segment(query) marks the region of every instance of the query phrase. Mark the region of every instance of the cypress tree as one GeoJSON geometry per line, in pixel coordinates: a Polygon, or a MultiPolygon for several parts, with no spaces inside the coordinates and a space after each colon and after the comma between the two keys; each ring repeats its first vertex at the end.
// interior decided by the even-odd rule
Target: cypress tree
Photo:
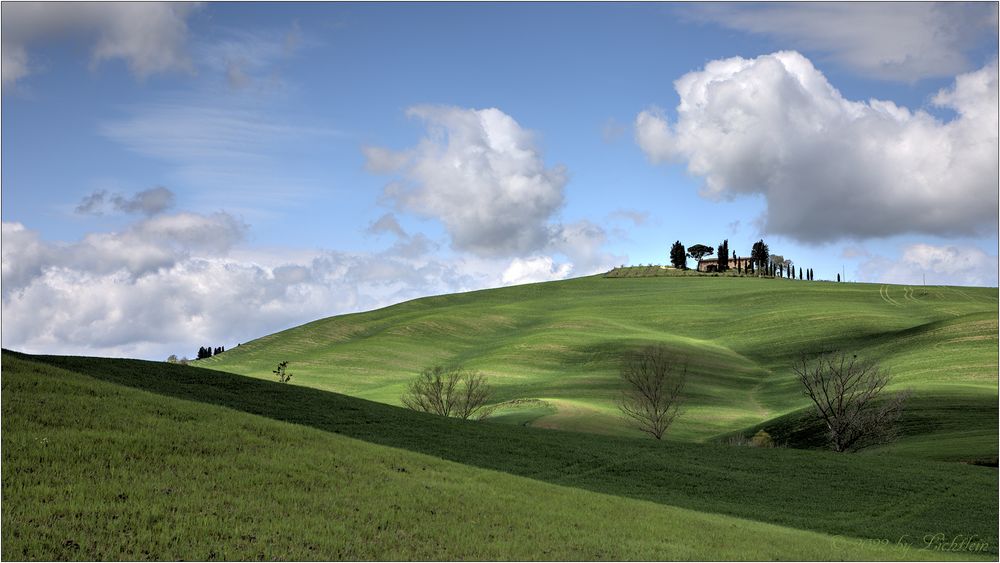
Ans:
{"type": "Polygon", "coordinates": [[[682,269],[686,269],[686,251],[684,245],[678,240],[672,245],[670,253],[670,259],[671,263],[675,268],[682,269]]]}
{"type": "Polygon", "coordinates": [[[841,282],[841,277],[839,272],[837,275],[837,281],[838,283],[841,282]]]}
{"type": "Polygon", "coordinates": [[[768,263],[769,253],[769,249],[762,239],[752,245],[751,260],[753,263],[755,271],[758,271],[765,276],[769,270],[768,263]]]}

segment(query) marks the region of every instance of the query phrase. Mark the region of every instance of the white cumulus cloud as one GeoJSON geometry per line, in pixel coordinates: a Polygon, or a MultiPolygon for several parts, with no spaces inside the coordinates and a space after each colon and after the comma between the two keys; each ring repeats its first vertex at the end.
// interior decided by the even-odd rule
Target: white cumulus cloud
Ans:
{"type": "MultiPolygon", "coordinates": [[[[328,250],[252,249],[244,245],[248,226],[224,212],[207,215],[184,212],[147,217],[115,232],[93,232],[74,242],[51,242],[20,223],[2,223],[2,346],[31,353],[77,354],[161,359],[171,354],[193,356],[198,346],[235,344],[330,315],[373,309],[428,295],[453,293],[513,284],[553,280],[586,273],[602,240],[584,221],[566,230],[560,247],[577,262],[538,253],[526,258],[479,258],[469,254],[445,259],[432,255],[435,244],[420,233],[409,235],[400,226],[395,243],[379,253],[353,253],[328,250]]],[[[379,226],[392,234],[397,223],[388,215],[379,226]]]]}
{"type": "Polygon", "coordinates": [[[526,259],[518,258],[513,259],[510,264],[504,271],[501,279],[504,284],[509,285],[549,281],[566,278],[572,270],[572,264],[558,264],[549,256],[537,256],[526,259]]]}
{"type": "Polygon", "coordinates": [[[378,147],[365,148],[369,169],[380,172],[395,171],[402,179],[386,186],[384,197],[402,209],[439,220],[445,225],[455,249],[483,256],[499,256],[529,253],[545,247],[553,236],[549,220],[563,204],[567,174],[562,166],[547,168],[530,132],[522,127],[510,116],[495,108],[480,109],[434,106],[421,106],[408,109],[408,115],[421,119],[428,124],[428,134],[413,150],[394,152],[378,147]]]}
{"type": "MultiPolygon", "coordinates": [[[[512,265],[506,260],[455,259],[446,261],[427,254],[434,244],[421,234],[404,236],[385,251],[361,254],[324,250],[300,251],[279,248],[270,252],[239,247],[247,227],[224,212],[211,215],[177,213],[146,218],[118,232],[93,232],[75,242],[50,242],[20,223],[2,223],[2,346],[26,352],[164,358],[170,354],[193,356],[199,345],[232,345],[329,315],[368,310],[427,295],[451,293],[501,285],[503,274],[512,265]]],[[[548,279],[567,276],[570,266],[565,264],[550,267],[548,279]]],[[[527,281],[540,274],[541,269],[528,267],[512,280],[527,281]]]]}
{"type": "Polygon", "coordinates": [[[38,233],[19,223],[3,223],[2,269],[4,299],[24,290],[36,280],[42,278],[53,270],[77,272],[81,276],[117,275],[133,280],[170,268],[194,256],[216,256],[224,254],[244,239],[247,227],[239,220],[224,212],[207,215],[185,213],[155,216],[136,223],[119,232],[98,232],[88,234],[79,241],[71,243],[51,243],[43,241],[38,233]]]}
{"type": "Polygon", "coordinates": [[[996,229],[998,165],[997,62],[958,77],[953,86],[936,94],[934,104],[954,110],[957,116],[944,122],[921,110],[914,111],[885,100],[853,101],[844,98],[806,58],[795,52],[780,52],[752,59],[734,58],[709,62],[703,70],[689,73],[674,82],[680,98],[675,124],[656,108],[639,113],[635,121],[636,141],[652,162],[673,161],[686,162],[690,173],[704,178],[703,195],[712,199],[758,194],[768,201],[763,223],[767,232],[787,235],[805,243],[917,233],[945,236],[976,235],[996,229]]]}
{"type": "Polygon", "coordinates": [[[862,281],[902,284],[921,284],[924,280],[930,285],[998,286],[998,257],[974,247],[950,245],[940,246],[920,243],[906,246],[899,259],[894,260],[881,256],[874,256],[862,264],[857,273],[862,281]]]}

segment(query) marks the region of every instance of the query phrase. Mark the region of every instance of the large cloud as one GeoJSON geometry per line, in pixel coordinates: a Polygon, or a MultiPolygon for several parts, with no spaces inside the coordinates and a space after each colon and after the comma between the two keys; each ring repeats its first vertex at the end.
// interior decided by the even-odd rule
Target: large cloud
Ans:
{"type": "Polygon", "coordinates": [[[921,243],[909,245],[903,249],[901,257],[896,261],[880,256],[874,256],[865,261],[858,270],[858,277],[863,281],[903,284],[919,284],[925,282],[931,285],[998,286],[998,256],[990,255],[975,247],[929,245],[921,243]]]}
{"type": "Polygon", "coordinates": [[[556,280],[565,278],[570,274],[571,264],[558,264],[549,256],[536,256],[527,259],[515,258],[502,274],[502,281],[506,284],[522,284],[556,280]]]}
{"type": "MultiPolygon", "coordinates": [[[[27,352],[163,358],[172,353],[191,356],[199,345],[231,345],[329,315],[371,309],[422,296],[567,277],[576,266],[542,254],[528,259],[481,259],[469,256],[443,260],[430,254],[434,244],[423,235],[388,228],[399,240],[384,251],[364,254],[329,251],[256,250],[239,247],[247,227],[227,214],[176,213],[144,219],[118,232],[96,232],[70,243],[44,241],[39,234],[18,223],[3,223],[2,272],[2,346],[27,352]]],[[[587,244],[581,244],[579,256],[586,258],[587,244]]],[[[580,243],[572,237],[566,244],[580,243]]]]}
{"type": "Polygon", "coordinates": [[[909,232],[948,236],[980,234],[996,228],[998,163],[997,62],[957,78],[953,87],[939,92],[933,100],[936,105],[954,110],[957,116],[946,123],[921,110],[911,111],[888,101],[857,102],[845,99],[806,58],[795,52],[781,52],[752,59],[734,58],[709,62],[702,71],[686,74],[674,83],[680,98],[677,123],[671,124],[659,109],[643,111],[636,117],[636,140],[653,162],[672,160],[686,162],[690,173],[705,178],[702,194],[713,199],[760,193],[768,201],[764,225],[767,232],[788,235],[803,242],[817,242],[848,238],[880,237],[909,232]]]}
{"type": "Polygon", "coordinates": [[[119,59],[125,61],[132,73],[141,78],[159,72],[191,69],[192,65],[186,50],[187,30],[186,20],[197,5],[190,3],[158,2],[10,2],[3,4],[2,45],[3,86],[8,87],[32,71],[27,47],[36,41],[53,38],[84,36],[93,41],[91,53],[92,65],[106,60],[119,59]]]}
{"type": "Polygon", "coordinates": [[[388,184],[384,196],[400,208],[442,221],[450,235],[454,248],[481,256],[519,255],[541,249],[549,243],[553,235],[549,219],[563,205],[567,171],[562,167],[546,168],[530,132],[524,129],[510,116],[495,108],[478,110],[453,107],[423,106],[409,109],[408,115],[424,120],[429,126],[428,135],[412,150],[397,153],[376,147],[365,148],[369,170],[381,172],[398,172],[403,181],[388,184]]]}
{"type": "Polygon", "coordinates": [[[91,233],[76,243],[45,243],[38,233],[30,230],[20,223],[3,223],[2,271],[4,300],[23,290],[52,269],[71,270],[84,275],[124,275],[131,279],[139,278],[172,267],[194,255],[213,256],[224,254],[244,238],[247,226],[229,214],[220,212],[210,215],[183,213],[156,216],[139,222],[120,232],[91,233]]]}
{"type": "Polygon", "coordinates": [[[697,19],[718,23],[733,29],[775,37],[792,47],[822,53],[850,69],[876,79],[910,81],[931,77],[949,77],[972,69],[966,53],[976,47],[996,40],[997,24],[997,4],[993,2],[814,2],[740,3],[694,3],[680,8],[697,19]]]}

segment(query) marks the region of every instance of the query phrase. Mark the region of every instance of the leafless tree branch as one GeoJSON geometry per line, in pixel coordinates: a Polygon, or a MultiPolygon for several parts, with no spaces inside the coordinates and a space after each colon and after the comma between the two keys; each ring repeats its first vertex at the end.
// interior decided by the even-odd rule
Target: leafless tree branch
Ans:
{"type": "Polygon", "coordinates": [[[660,440],[677,415],[682,400],[681,395],[686,380],[687,372],[686,363],[681,362],[663,346],[650,346],[637,351],[629,352],[623,359],[620,372],[623,386],[618,406],[622,413],[640,430],[660,440]]]}
{"type": "Polygon", "coordinates": [[[867,447],[892,441],[896,436],[896,424],[912,392],[906,391],[889,394],[884,391],[891,382],[891,375],[877,361],[864,359],[841,352],[819,355],[811,359],[804,356],[792,367],[807,395],[816,407],[817,415],[826,425],[832,449],[839,452],[856,451],[867,447]]]}

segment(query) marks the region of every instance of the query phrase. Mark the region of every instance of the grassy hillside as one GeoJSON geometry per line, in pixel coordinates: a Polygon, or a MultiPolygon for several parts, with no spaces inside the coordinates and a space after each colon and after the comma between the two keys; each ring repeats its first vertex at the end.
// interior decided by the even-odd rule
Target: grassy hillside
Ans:
{"type": "MultiPolygon", "coordinates": [[[[997,482],[995,469],[926,461],[904,464],[891,456],[850,456],[788,449],[751,449],[713,444],[679,443],[458,421],[295,385],[155,362],[4,354],[4,532],[57,524],[57,535],[64,517],[84,528],[106,525],[101,513],[129,483],[154,499],[157,491],[185,486],[195,504],[185,510],[209,510],[205,526],[210,526],[212,511],[249,520],[233,520],[245,529],[272,528],[280,546],[302,537],[272,521],[319,518],[305,514],[342,504],[350,508],[334,525],[326,518],[304,527],[319,534],[325,529],[347,526],[346,539],[364,531],[367,539],[385,530],[397,532],[399,551],[374,551],[374,546],[343,552],[371,558],[896,558],[898,552],[861,555],[817,542],[815,551],[796,551],[808,548],[812,539],[791,545],[772,542],[765,533],[751,543],[764,551],[741,551],[736,530],[750,530],[743,520],[722,525],[733,529],[691,532],[708,524],[680,522],[693,512],[672,513],[679,535],[666,534],[657,523],[647,544],[628,532],[621,522],[644,521],[651,504],[614,505],[608,496],[587,505],[586,494],[609,495],[659,505],[654,510],[682,508],[852,539],[859,542],[901,541],[911,547],[907,558],[928,555],[920,550],[924,537],[976,536],[996,558],[997,482]],[[456,538],[463,538],[470,524],[488,523],[488,533],[469,533],[468,551],[405,551],[411,539],[433,536],[432,527],[413,532],[418,523],[396,520],[397,504],[405,517],[422,505],[408,502],[408,483],[438,491],[417,467],[464,476],[476,483],[496,483],[496,491],[463,490],[468,481],[459,480],[452,491],[468,500],[444,512],[452,518],[439,521],[438,526],[457,526],[456,538]],[[488,551],[505,542],[534,541],[535,551],[488,551]],[[554,501],[541,482],[581,489],[554,501]],[[596,544],[574,540],[559,550],[567,529],[600,539],[596,544]],[[609,537],[620,538],[616,551],[589,551],[609,537]],[[103,492],[86,491],[88,479],[112,479],[103,492]],[[40,440],[59,436],[59,450],[49,454],[40,440]],[[533,480],[508,481],[492,472],[487,476],[475,471],[493,470],[533,480]],[[297,507],[304,495],[324,498],[297,507]],[[355,484],[364,492],[345,502],[355,484]],[[156,486],[142,484],[143,475],[153,475],[156,486]],[[440,458],[480,469],[444,464],[440,458]]],[[[181,516],[168,507],[150,517],[169,538],[169,522],[181,516]]],[[[417,498],[451,506],[448,495],[417,498]]],[[[226,557],[254,557],[234,546],[226,557]]],[[[238,535],[226,536],[226,545],[238,546],[238,535]]]]}
{"type": "Polygon", "coordinates": [[[914,287],[687,275],[632,278],[591,277],[420,299],[375,311],[324,319],[243,344],[197,365],[268,379],[278,361],[288,360],[296,383],[397,405],[407,382],[426,365],[461,363],[489,374],[501,401],[522,400],[518,405],[500,411],[498,421],[617,435],[635,435],[615,411],[618,360],[627,348],[649,342],[665,343],[687,359],[691,370],[685,411],[670,432],[677,440],[706,441],[799,413],[809,405],[794,380],[790,365],[801,354],[840,349],[878,356],[896,376],[895,387],[911,387],[916,393],[905,426],[909,435],[887,451],[914,456],[968,461],[997,458],[997,290],[988,288],[914,287]],[[930,447],[948,439],[948,448],[930,447]]]}
{"type": "MultiPolygon", "coordinates": [[[[181,560],[335,560],[616,559],[816,559],[832,554],[849,559],[908,558],[902,549],[556,486],[462,465],[226,409],[129,389],[25,359],[4,355],[3,527],[2,557],[6,560],[181,560]]],[[[934,557],[933,551],[913,551],[923,560],[934,557]]]]}

